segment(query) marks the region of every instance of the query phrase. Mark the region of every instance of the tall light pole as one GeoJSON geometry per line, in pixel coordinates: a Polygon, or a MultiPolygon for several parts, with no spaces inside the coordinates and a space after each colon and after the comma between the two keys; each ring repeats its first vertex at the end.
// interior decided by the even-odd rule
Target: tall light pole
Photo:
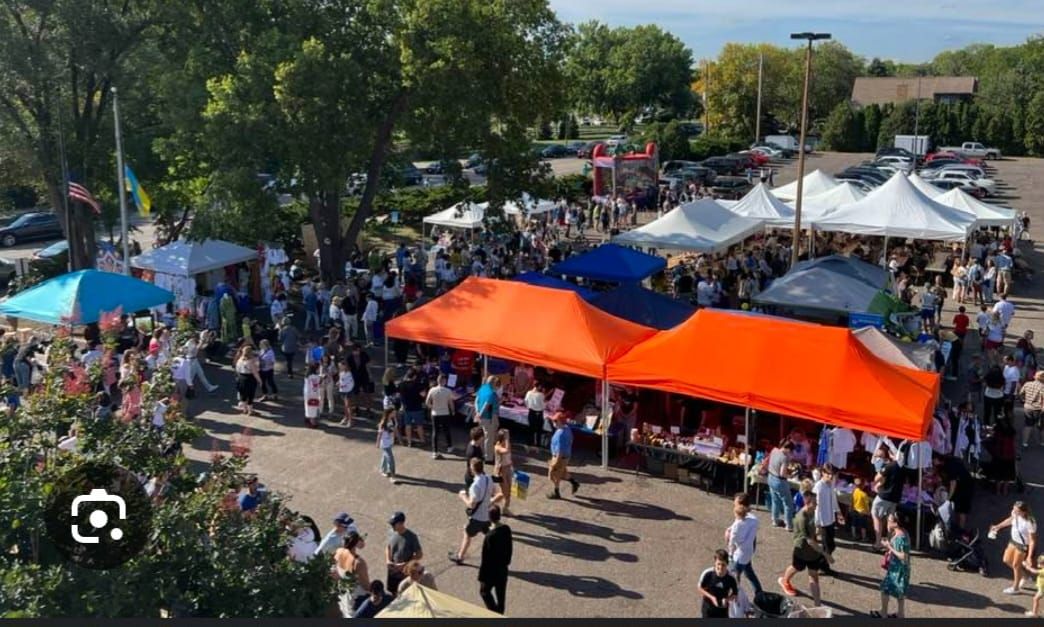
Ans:
{"type": "Polygon", "coordinates": [[[761,112],[762,98],[763,76],[763,68],[764,54],[759,52],[758,69],[757,100],[756,110],[755,133],[754,143],[757,144],[760,140],[760,132],[761,112]]]}
{"type": "Polygon", "coordinates": [[[121,218],[121,231],[123,255],[123,274],[130,275],[130,254],[128,228],[128,218],[125,188],[123,151],[117,88],[112,86],[111,90],[114,118],[114,125],[117,159],[117,170],[118,194],[121,218]]]}
{"type": "Polygon", "coordinates": [[[802,33],[791,33],[790,39],[807,40],[807,45],[801,115],[800,122],[798,175],[795,208],[795,217],[792,246],[791,268],[795,266],[798,262],[801,237],[801,216],[803,201],[803,182],[805,163],[805,145],[808,109],[808,94],[811,70],[812,48],[813,41],[830,39],[831,35],[827,33],[820,33],[804,32],[802,33]]]}

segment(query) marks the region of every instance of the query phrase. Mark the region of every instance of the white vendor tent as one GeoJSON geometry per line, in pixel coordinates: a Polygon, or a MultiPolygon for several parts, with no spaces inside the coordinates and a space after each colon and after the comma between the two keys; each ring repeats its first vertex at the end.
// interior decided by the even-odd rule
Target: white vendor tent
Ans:
{"type": "MultiPolygon", "coordinates": [[[[802,219],[803,223],[822,217],[835,210],[842,205],[860,200],[866,196],[865,192],[849,182],[842,182],[829,190],[813,196],[805,196],[802,206],[802,219]]],[[[788,205],[793,207],[797,201],[789,201],[788,205]]]]}
{"type": "Polygon", "coordinates": [[[771,194],[765,183],[760,183],[738,201],[730,206],[724,205],[728,210],[738,215],[763,221],[768,226],[778,227],[783,226],[792,226],[794,222],[795,210],[778,198],[771,194]]]}
{"type": "Polygon", "coordinates": [[[542,199],[534,199],[527,193],[523,192],[521,202],[509,201],[504,204],[504,213],[507,215],[521,215],[524,208],[526,217],[550,212],[555,208],[555,202],[550,200],[542,199]]]}
{"type": "Polygon", "coordinates": [[[1012,209],[1004,208],[985,203],[977,199],[957,187],[936,197],[935,201],[940,203],[974,215],[975,219],[975,227],[1011,227],[1017,213],[1012,209]]]}
{"type": "Polygon", "coordinates": [[[864,235],[950,241],[960,241],[965,240],[975,221],[974,216],[934,201],[919,190],[900,172],[892,176],[888,181],[859,201],[844,205],[823,217],[812,221],[816,230],[864,235]]]}
{"type": "Polygon", "coordinates": [[[477,204],[466,202],[462,202],[423,218],[423,224],[428,225],[468,229],[478,228],[482,225],[488,203],[477,204]]]}
{"type": "MultiPolygon", "coordinates": [[[[810,196],[817,195],[829,190],[838,185],[838,181],[828,174],[817,169],[804,176],[803,182],[803,193],[806,198],[810,196]]],[[[797,196],[797,182],[796,180],[788,184],[771,190],[774,195],[783,200],[794,200],[797,196]]]]}
{"type": "Polygon", "coordinates": [[[947,192],[923,179],[917,172],[911,172],[908,177],[909,181],[918,189],[931,198],[935,198],[947,192]]]}
{"type": "Polygon", "coordinates": [[[613,242],[619,244],[710,253],[720,251],[751,236],[763,228],[762,221],[737,215],[710,199],[701,199],[697,201],[683,204],[656,220],[639,228],[624,233],[614,238],[613,242]]]}
{"type": "Polygon", "coordinates": [[[207,240],[200,242],[191,242],[179,240],[131,258],[131,267],[174,276],[188,277],[259,258],[259,251],[220,240],[207,240]]]}

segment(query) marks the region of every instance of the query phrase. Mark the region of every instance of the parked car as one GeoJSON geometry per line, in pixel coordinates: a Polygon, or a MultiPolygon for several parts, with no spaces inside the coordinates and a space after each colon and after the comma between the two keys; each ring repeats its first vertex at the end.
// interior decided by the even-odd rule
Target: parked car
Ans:
{"type": "Polygon", "coordinates": [[[661,167],[661,173],[664,175],[668,175],[678,170],[694,167],[699,167],[699,162],[683,160],[671,160],[663,163],[661,167]]]}
{"type": "Polygon", "coordinates": [[[933,170],[930,174],[937,176],[942,172],[955,171],[965,172],[975,178],[989,178],[983,168],[973,165],[962,163],[958,164],[949,164],[933,170]]]}
{"type": "Polygon", "coordinates": [[[731,200],[735,200],[741,198],[752,189],[752,185],[745,177],[731,176],[717,176],[709,189],[714,197],[731,200]]]}
{"type": "Polygon", "coordinates": [[[708,168],[697,166],[674,169],[670,174],[665,174],[661,181],[674,188],[694,182],[701,186],[710,185],[716,180],[716,175],[714,171],[708,168]]]}
{"type": "Polygon", "coordinates": [[[956,180],[941,180],[937,179],[930,182],[933,186],[947,191],[956,188],[958,188],[976,198],[981,199],[986,197],[986,190],[978,186],[966,181],[956,180]]]}
{"type": "Polygon", "coordinates": [[[854,166],[844,170],[839,174],[840,176],[851,175],[857,175],[856,178],[868,178],[874,181],[878,184],[883,184],[888,180],[889,176],[880,170],[876,168],[868,166],[854,166]]]}
{"type": "Polygon", "coordinates": [[[69,246],[67,240],[61,240],[37,251],[33,255],[33,259],[52,259],[68,253],[69,246]]]}
{"type": "Polygon", "coordinates": [[[769,148],[778,151],[783,158],[791,158],[798,154],[796,150],[788,148],[772,141],[767,141],[755,145],[754,148],[763,147],[769,148]]]}
{"type": "Polygon", "coordinates": [[[5,227],[0,228],[0,243],[5,247],[11,247],[22,241],[49,239],[63,236],[63,232],[57,216],[51,213],[37,212],[31,212],[20,215],[5,227]]]}
{"type": "Polygon", "coordinates": [[[981,159],[966,156],[958,153],[948,152],[937,152],[926,156],[925,165],[942,162],[952,162],[963,163],[980,167],[986,168],[985,162],[981,159]]]}
{"type": "Polygon", "coordinates": [[[441,161],[437,161],[430,164],[424,168],[424,173],[431,175],[440,175],[446,173],[446,166],[445,162],[441,161]]]}
{"type": "Polygon", "coordinates": [[[588,142],[578,149],[576,154],[578,158],[586,159],[590,159],[595,148],[597,146],[601,144],[605,144],[605,142],[600,140],[594,140],[588,142]]]}
{"type": "Polygon", "coordinates": [[[0,286],[7,286],[16,275],[17,272],[15,263],[11,260],[4,258],[0,258],[0,286]]]}
{"type": "Polygon", "coordinates": [[[568,148],[570,152],[570,155],[575,155],[577,151],[581,149],[585,144],[585,142],[579,141],[573,141],[566,144],[566,148],[568,148]]]}
{"type": "Polygon", "coordinates": [[[744,170],[743,165],[738,160],[728,157],[722,157],[710,157],[699,163],[700,166],[708,168],[712,170],[718,175],[725,176],[741,174],[744,170]]]}
{"type": "Polygon", "coordinates": [[[898,171],[908,173],[913,170],[915,161],[913,159],[898,155],[887,155],[879,157],[874,161],[875,166],[888,166],[898,171]]]}
{"type": "Polygon", "coordinates": [[[935,176],[927,180],[933,183],[938,180],[951,180],[964,181],[984,189],[988,197],[995,193],[996,187],[995,183],[992,179],[984,178],[975,178],[972,174],[963,171],[943,169],[935,176]]]}
{"type": "Polygon", "coordinates": [[[606,144],[611,147],[616,146],[620,144],[626,143],[628,140],[627,135],[621,134],[612,135],[606,140],[606,144]]]}
{"type": "Polygon", "coordinates": [[[560,158],[572,155],[573,154],[565,145],[559,144],[552,144],[543,148],[540,152],[540,156],[545,159],[560,158]]]}
{"type": "Polygon", "coordinates": [[[778,159],[783,158],[783,151],[769,146],[761,145],[754,145],[750,150],[750,152],[759,153],[771,159],[778,159]]]}
{"type": "Polygon", "coordinates": [[[749,151],[742,151],[738,153],[731,153],[726,156],[735,156],[738,158],[748,159],[752,165],[752,167],[762,167],[770,162],[770,158],[760,152],[753,151],[747,150],[749,151]]]}
{"type": "Polygon", "coordinates": [[[678,126],[682,133],[683,133],[688,137],[696,137],[703,133],[703,125],[699,122],[681,122],[678,126]]]}
{"type": "Polygon", "coordinates": [[[913,162],[917,161],[918,156],[906,148],[895,146],[886,146],[877,150],[875,156],[879,161],[882,157],[893,156],[903,157],[913,162]]]}
{"type": "Polygon", "coordinates": [[[950,151],[968,157],[990,160],[990,159],[997,160],[1001,158],[1001,151],[996,148],[987,147],[978,142],[963,142],[960,147],[952,146],[941,147],[939,151],[950,151]]]}
{"type": "Polygon", "coordinates": [[[464,166],[465,169],[469,169],[474,168],[480,164],[484,160],[481,154],[476,152],[471,154],[465,161],[464,166]]]}
{"type": "Polygon", "coordinates": [[[868,193],[874,189],[877,185],[873,185],[868,181],[853,177],[837,176],[835,178],[839,183],[846,182],[852,184],[861,191],[865,193],[868,193]]]}

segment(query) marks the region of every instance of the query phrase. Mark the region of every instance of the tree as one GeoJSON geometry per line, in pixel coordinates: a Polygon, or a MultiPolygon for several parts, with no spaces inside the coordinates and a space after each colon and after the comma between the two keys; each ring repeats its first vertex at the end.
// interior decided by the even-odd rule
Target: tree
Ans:
{"type": "MultiPolygon", "coordinates": [[[[50,2],[11,1],[0,8],[0,118],[15,131],[20,146],[31,154],[33,166],[64,229],[66,220],[59,139],[64,138],[71,175],[95,191],[116,186],[111,135],[111,87],[118,85],[132,95],[136,78],[127,74],[128,60],[148,37],[160,29],[173,5],[144,0],[136,2],[55,0],[50,2]]],[[[92,210],[78,203],[70,203],[70,255],[74,269],[92,266],[96,251],[92,210]]]]}
{"type": "Polygon", "coordinates": [[[763,55],[762,116],[773,115],[788,124],[795,123],[800,114],[800,73],[793,54],[782,48],[766,44],[751,45],[727,43],[716,60],[707,64],[705,74],[701,76],[697,88],[702,91],[706,84],[707,90],[709,125],[714,133],[749,142],[754,137],[757,105],[757,78],[759,55],[763,55]]]}
{"type": "Polygon", "coordinates": [[[862,116],[862,112],[854,108],[851,104],[845,102],[837,105],[823,125],[821,139],[825,146],[831,150],[845,152],[855,152],[861,150],[865,142],[863,137],[864,127],[862,116]]]}
{"type": "MultiPolygon", "coordinates": [[[[850,100],[855,78],[862,74],[865,62],[837,41],[828,41],[814,48],[812,60],[812,73],[809,92],[809,114],[808,118],[810,122],[823,119],[841,103],[846,103],[850,100]]],[[[799,49],[800,62],[803,68],[804,49],[799,49]]]]}
{"type": "Polygon", "coordinates": [[[612,29],[598,22],[586,22],[578,26],[572,36],[565,62],[565,71],[571,87],[571,100],[578,108],[611,115],[617,124],[629,124],[632,118],[647,107],[661,107],[682,116],[692,109],[694,97],[690,87],[693,79],[693,60],[691,51],[675,36],[654,25],[612,29]]]}
{"type": "Polygon", "coordinates": [[[878,147],[878,139],[884,115],[881,107],[876,104],[872,104],[864,109],[864,143],[861,150],[868,151],[876,151],[878,147]]]}
{"type": "Polygon", "coordinates": [[[691,158],[691,147],[688,135],[678,121],[674,120],[665,124],[657,123],[648,126],[641,142],[655,142],[658,148],[660,161],[665,162],[669,160],[685,160],[691,158]]]}
{"type": "Polygon", "coordinates": [[[1044,92],[1038,92],[1030,102],[1026,114],[1024,144],[1029,153],[1038,156],[1044,154],[1044,92]]]}
{"type": "Polygon", "coordinates": [[[866,74],[870,76],[879,77],[884,77],[893,76],[895,72],[895,67],[893,62],[889,61],[882,61],[879,57],[874,57],[866,67],[866,74]]]}

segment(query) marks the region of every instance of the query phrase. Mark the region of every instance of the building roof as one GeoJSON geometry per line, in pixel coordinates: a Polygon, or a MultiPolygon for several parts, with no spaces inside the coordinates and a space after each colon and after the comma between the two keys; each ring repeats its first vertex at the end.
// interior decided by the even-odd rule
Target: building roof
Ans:
{"type": "Polygon", "coordinates": [[[896,103],[916,99],[920,93],[920,99],[933,99],[940,94],[973,95],[977,90],[977,78],[969,76],[951,76],[947,77],[908,77],[904,78],[894,77],[857,77],[853,85],[852,102],[858,105],[864,106],[875,104],[896,103]]]}

